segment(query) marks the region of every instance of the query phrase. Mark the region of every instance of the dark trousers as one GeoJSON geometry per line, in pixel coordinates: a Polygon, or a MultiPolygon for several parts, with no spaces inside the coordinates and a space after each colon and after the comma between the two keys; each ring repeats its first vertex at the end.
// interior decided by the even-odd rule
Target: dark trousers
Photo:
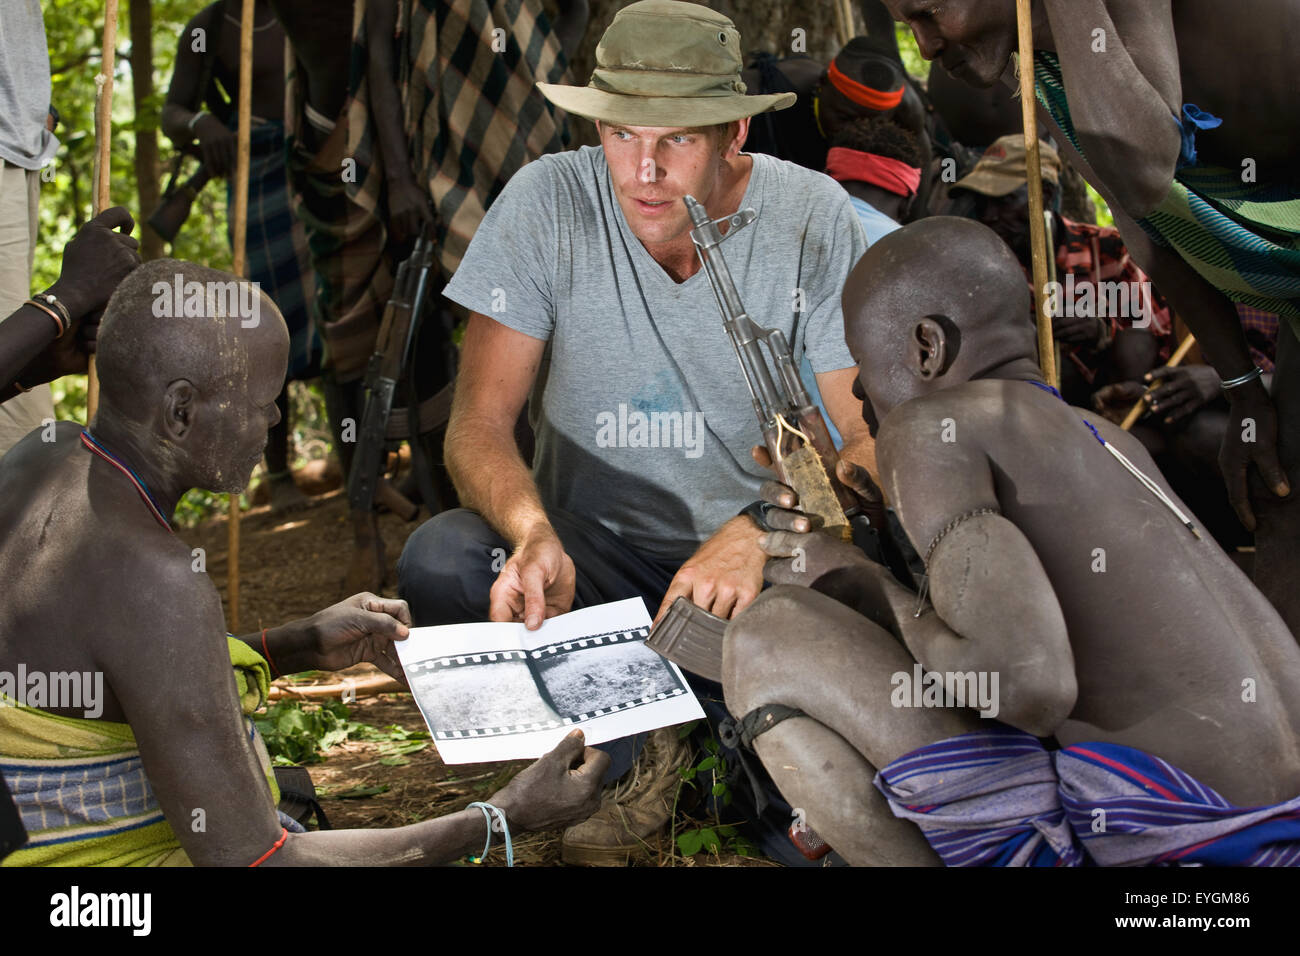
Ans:
{"type": "MultiPolygon", "coordinates": [[[[433,516],[411,535],[397,564],[399,596],[408,602],[416,627],[487,621],[490,590],[510,553],[510,547],[475,511],[456,509],[433,516]]],[[[636,597],[643,599],[653,618],[681,562],[659,560],[639,553],[596,521],[556,510],[547,515],[576,568],[574,609],[636,597]]],[[[771,804],[762,824],[751,830],[764,853],[789,865],[809,865],[783,834],[792,813],[753,754],[748,759],[771,804]]],[[[685,674],[700,703],[715,738],[719,722],[729,719],[720,684],[689,673],[685,674]]],[[[606,782],[611,782],[630,770],[648,735],[642,734],[597,745],[612,758],[606,782]]],[[[728,748],[721,748],[732,767],[740,757],[728,748]]]]}
{"type": "MultiPolygon", "coordinates": [[[[487,621],[490,590],[512,549],[477,513],[466,509],[456,509],[436,515],[410,535],[397,565],[399,596],[407,601],[416,627],[487,621]]],[[[576,568],[573,610],[636,597],[641,597],[653,618],[680,563],[656,561],[636,552],[598,522],[557,510],[547,515],[576,568]]],[[[630,770],[648,735],[642,734],[598,745],[612,757],[606,783],[614,780],[630,770]]],[[[721,700],[720,687],[696,678],[691,681],[694,691],[721,700]]]]}

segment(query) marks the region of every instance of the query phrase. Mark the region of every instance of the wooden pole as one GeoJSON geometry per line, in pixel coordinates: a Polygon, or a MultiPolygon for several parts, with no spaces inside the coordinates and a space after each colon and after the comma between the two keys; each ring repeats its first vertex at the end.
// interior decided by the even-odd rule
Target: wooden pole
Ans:
{"type": "MultiPolygon", "coordinates": [[[[1195,336],[1188,334],[1165,365],[1169,367],[1178,367],[1196,342],[1195,336]]],[[[1122,430],[1129,431],[1146,409],[1145,394],[1132,407],[1121,424],[1122,430]]],[[[1146,392],[1147,395],[1156,388],[1159,383],[1154,383],[1146,392]]]]}
{"type": "Polygon", "coordinates": [[[1038,333],[1039,361],[1047,384],[1057,388],[1058,382],[1051,318],[1047,313],[1047,290],[1048,276],[1040,155],[1037,125],[1033,56],[1031,0],[1017,0],[1020,96],[1025,140],[1035,311],[1038,333]]]}
{"type": "MultiPolygon", "coordinates": [[[[251,78],[253,54],[254,0],[243,0],[240,24],[240,68],[237,121],[237,152],[234,183],[233,272],[242,279],[246,278],[245,247],[246,243],[251,124],[251,78]]],[[[227,588],[229,626],[232,632],[239,633],[239,588],[240,494],[234,493],[229,496],[227,588]]]]}
{"type": "MultiPolygon", "coordinates": [[[[95,186],[92,204],[93,215],[97,215],[110,205],[112,106],[113,81],[119,0],[106,0],[101,53],[101,72],[97,78],[96,127],[95,131],[96,143],[95,186]]],[[[92,354],[88,363],[87,402],[87,422],[93,418],[98,406],[99,386],[95,358],[92,354]]]]}
{"type": "Polygon", "coordinates": [[[836,30],[841,48],[854,36],[854,22],[852,16],[852,8],[849,0],[832,0],[833,11],[836,23],[836,30]]]}

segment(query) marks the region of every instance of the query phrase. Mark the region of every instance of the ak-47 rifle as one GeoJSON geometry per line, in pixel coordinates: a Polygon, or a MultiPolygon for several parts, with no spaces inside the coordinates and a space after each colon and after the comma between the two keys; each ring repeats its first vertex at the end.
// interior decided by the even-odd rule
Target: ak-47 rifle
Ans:
{"type": "MultiPolygon", "coordinates": [[[[745,209],[723,219],[711,220],[703,205],[689,195],[683,198],[695,227],[690,234],[722,314],[724,325],[736,352],[769,455],[780,480],[796,492],[800,510],[819,520],[823,528],[851,541],[850,519],[859,511],[857,499],[836,477],[838,456],[819,408],[813,403],[803,383],[783,332],[758,326],[746,312],[724,258],[718,249],[722,242],[758,218],[754,209],[745,209]],[[777,368],[775,379],[760,344],[765,343],[777,368]],[[725,221],[731,226],[724,238],[718,225],[725,221]]],[[[685,598],[678,598],[646,642],[662,655],[693,672],[715,680],[721,680],[721,638],[727,622],[700,609],[685,598]]]]}
{"type": "Polygon", "coordinates": [[[695,227],[690,234],[721,310],[724,326],[736,351],[770,457],[780,480],[795,491],[802,512],[820,518],[822,527],[836,533],[845,541],[851,540],[850,518],[858,511],[856,498],[836,477],[838,456],[821,413],[807,392],[783,331],[760,327],[747,314],[726,263],[718,248],[721,243],[758,218],[753,209],[744,209],[731,216],[711,221],[705,208],[689,195],[684,200],[695,227]],[[766,344],[778,372],[774,379],[760,343],[766,344]],[[718,225],[726,220],[731,228],[724,238],[718,225]]]}
{"type": "Polygon", "coordinates": [[[416,242],[413,252],[398,268],[391,297],[386,305],[377,339],[376,349],[370,358],[365,379],[365,404],[348,482],[349,503],[354,512],[371,510],[380,473],[380,466],[388,441],[387,431],[396,391],[406,369],[428,295],[433,263],[433,243],[422,235],[416,242]]]}

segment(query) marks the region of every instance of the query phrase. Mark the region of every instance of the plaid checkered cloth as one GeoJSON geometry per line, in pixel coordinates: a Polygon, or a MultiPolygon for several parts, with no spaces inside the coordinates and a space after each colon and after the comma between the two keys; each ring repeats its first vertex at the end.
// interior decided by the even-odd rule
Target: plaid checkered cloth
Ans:
{"type": "Polygon", "coordinates": [[[1254,363],[1265,373],[1272,373],[1275,368],[1280,319],[1278,315],[1239,304],[1237,310],[1240,317],[1254,363]]]}
{"type": "MultiPolygon", "coordinates": [[[[1177,251],[1184,260],[1231,301],[1286,317],[1300,336],[1300,193],[1287,184],[1243,183],[1240,171],[1190,164],[1178,170],[1164,201],[1138,224],[1160,245],[1177,251]]],[[[1035,51],[1036,96],[1077,149],[1078,145],[1056,55],[1045,51],[1035,51]]]]}
{"type": "MultiPolygon", "coordinates": [[[[291,338],[287,380],[311,378],[318,373],[322,348],[311,307],[315,292],[315,284],[305,230],[291,208],[286,165],[284,126],[280,122],[266,121],[251,129],[246,252],[248,278],[253,281],[274,301],[286,321],[291,338]]],[[[227,181],[227,196],[230,207],[234,205],[233,184],[227,181]]],[[[233,244],[233,216],[227,224],[233,244]]]]}
{"type": "MultiPolygon", "coordinates": [[[[337,117],[309,117],[304,69],[287,47],[285,131],[292,208],[305,230],[316,281],[312,313],[324,339],[323,369],[331,370],[340,383],[362,378],[375,344],[382,313],[393,286],[393,272],[385,254],[386,230],[373,208],[365,208],[351,197],[343,178],[352,168],[346,147],[349,124],[365,121],[366,108],[356,91],[365,72],[365,62],[352,59],[348,98],[337,117]]],[[[364,2],[357,2],[353,25],[364,22],[364,2]]],[[[378,189],[378,182],[365,186],[378,189]]]]}
{"type": "MultiPolygon", "coordinates": [[[[436,212],[435,239],[438,260],[445,277],[455,272],[484,213],[512,175],[526,163],[543,154],[563,150],[569,139],[564,114],[548,103],[536,88],[535,82],[562,82],[568,68],[555,31],[536,0],[400,0],[395,42],[406,134],[416,181],[426,183],[436,212]]],[[[382,162],[375,128],[362,113],[367,40],[362,22],[354,32],[353,69],[358,88],[350,116],[346,154],[356,159],[358,172],[354,195],[357,204],[384,219],[383,177],[374,175],[382,162]]]]}

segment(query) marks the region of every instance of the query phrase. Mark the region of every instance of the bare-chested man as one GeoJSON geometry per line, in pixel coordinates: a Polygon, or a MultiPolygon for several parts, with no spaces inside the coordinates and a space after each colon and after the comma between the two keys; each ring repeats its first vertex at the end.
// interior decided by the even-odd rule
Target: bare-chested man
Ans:
{"type": "MultiPolygon", "coordinates": [[[[1219,456],[1231,501],[1246,528],[1257,531],[1255,580],[1293,630],[1300,630],[1300,497],[1290,495],[1290,482],[1300,476],[1300,216],[1300,126],[1296,122],[1293,37],[1300,29],[1300,0],[1243,0],[1228,11],[1213,0],[1037,0],[1033,4],[1035,67],[1043,129],[1054,136],[1067,159],[1107,200],[1130,253],[1196,335],[1203,353],[1228,386],[1232,420],[1219,456]],[[1271,395],[1254,366],[1234,301],[1284,316],[1271,395]]],[[[922,54],[976,87],[1014,81],[1007,66],[1017,41],[1014,0],[885,0],[892,14],[912,27],[922,54]]]]}
{"type": "MultiPolygon", "coordinates": [[[[384,864],[444,862],[482,847],[487,827],[478,808],[392,830],[289,833],[277,815],[262,747],[244,717],[265,693],[266,664],[284,674],[308,668],[336,669],[366,660],[399,677],[392,641],[405,638],[411,618],[404,602],[363,593],[308,618],[238,640],[226,638],[220,599],[207,575],[196,572],[191,549],[171,533],[170,516],[179,497],[191,486],[238,493],[262,454],[289,354],[287,327],[267,297],[229,309],[234,276],[176,260],[157,260],[137,269],[117,288],[97,337],[102,398],[88,431],[60,422],[50,441],[38,430],[19,443],[0,465],[0,573],[7,597],[0,607],[0,675],[57,675],[84,675],[86,681],[50,680],[45,688],[94,687],[73,704],[70,698],[4,700],[0,712],[0,746],[7,783],[23,810],[31,841],[6,863],[384,864]],[[203,306],[176,314],[176,284],[203,306]]],[[[513,829],[557,826],[591,814],[608,759],[573,735],[491,798],[513,829]]]]}
{"type": "MultiPolygon", "coordinates": [[[[1041,383],[1022,271],[995,233],[967,220],[935,218],[911,225],[873,245],[851,275],[844,294],[848,344],[859,364],[859,388],[876,443],[883,488],[927,565],[930,606],[850,548],[807,529],[807,518],[779,510],[768,517],[777,530],[766,538],[770,581],[798,586],[772,588],[730,626],[723,652],[727,704],[756,736],[755,748],[787,797],[834,848],[856,863],[946,863],[1078,863],[1084,853],[1105,864],[1172,860],[1241,863],[1300,859],[1300,746],[1300,649],[1275,611],[1208,535],[1195,535],[1169,505],[1184,511],[1137,440],[1099,417],[1068,406],[1041,383]],[[1170,502],[1161,502],[1100,442],[1101,438],[1151,478],[1170,502]],[[1245,819],[1215,806],[1260,807],[1291,802],[1245,819]],[[1276,818],[1272,844],[1249,828],[1261,817],[1276,818]],[[1130,825],[1136,800],[1147,815],[1140,838],[1130,825]],[[1037,737],[1067,748],[1050,755],[1037,737]],[[1225,805],[1182,773],[1221,794],[1225,805]],[[1160,828],[1162,814],[1182,828],[1160,828]]],[[[790,490],[770,482],[764,496],[789,507],[790,490]]]]}

